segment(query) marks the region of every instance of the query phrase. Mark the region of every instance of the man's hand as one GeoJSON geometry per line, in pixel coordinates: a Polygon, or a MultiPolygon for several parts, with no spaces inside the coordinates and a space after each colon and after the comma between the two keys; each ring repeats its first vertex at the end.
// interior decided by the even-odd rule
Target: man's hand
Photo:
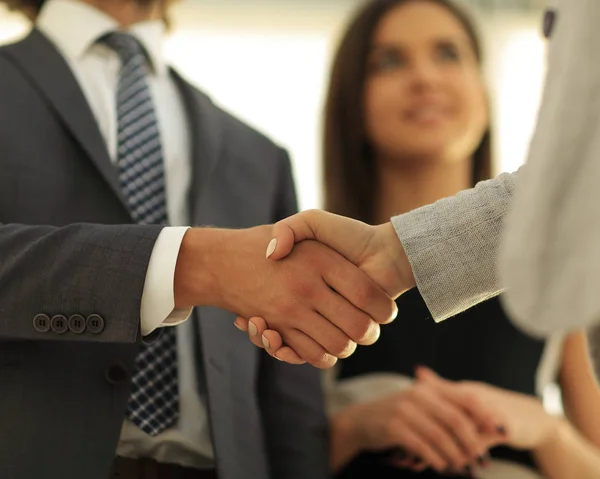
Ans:
{"type": "MultiPolygon", "coordinates": [[[[275,224],[273,228],[273,237],[267,249],[267,257],[275,261],[285,257],[293,250],[297,243],[309,239],[316,240],[334,249],[357,266],[368,275],[389,295],[394,298],[416,285],[412,269],[391,223],[387,223],[379,226],[371,226],[362,222],[318,210],[310,210],[287,218],[275,224]]],[[[268,353],[280,360],[294,364],[304,363],[307,359],[279,334],[276,328],[264,318],[254,315],[250,321],[245,317],[241,316],[236,319],[235,324],[238,328],[248,333],[252,342],[257,346],[265,348],[268,353]]]]}
{"type": "Polygon", "coordinates": [[[379,337],[379,324],[392,321],[397,312],[394,302],[369,276],[339,254],[316,241],[307,241],[297,247],[283,261],[267,261],[264,254],[265,248],[272,236],[272,226],[263,226],[245,230],[191,229],[185,236],[180,250],[175,273],[175,295],[177,308],[185,308],[197,305],[211,305],[248,317],[258,314],[277,330],[281,337],[311,364],[317,367],[331,367],[337,359],[349,356],[358,344],[372,344],[379,337]]]}

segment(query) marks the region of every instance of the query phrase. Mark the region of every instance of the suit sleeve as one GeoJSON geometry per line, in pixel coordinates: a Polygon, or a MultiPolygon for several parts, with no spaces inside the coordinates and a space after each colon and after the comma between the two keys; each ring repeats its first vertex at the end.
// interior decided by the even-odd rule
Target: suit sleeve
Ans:
{"type": "Polygon", "coordinates": [[[0,338],[36,340],[60,340],[133,343],[138,339],[140,327],[140,306],[147,268],[154,244],[162,228],[154,226],[121,225],[115,226],[76,224],[64,227],[28,226],[13,224],[0,224],[0,338]]]}
{"type": "Polygon", "coordinates": [[[519,172],[501,174],[497,178],[479,183],[476,187],[417,210],[392,218],[392,222],[412,267],[417,286],[435,321],[442,321],[503,292],[499,279],[497,264],[500,244],[506,218],[510,208],[519,172]]]}
{"type": "MultiPolygon", "coordinates": [[[[271,477],[285,479],[324,479],[329,477],[329,439],[319,370],[308,365],[294,366],[275,360],[261,350],[261,366],[259,380],[260,399],[271,469],[271,477]]],[[[297,212],[297,203],[288,154],[281,152],[279,184],[274,221],[280,220],[297,212]]]]}

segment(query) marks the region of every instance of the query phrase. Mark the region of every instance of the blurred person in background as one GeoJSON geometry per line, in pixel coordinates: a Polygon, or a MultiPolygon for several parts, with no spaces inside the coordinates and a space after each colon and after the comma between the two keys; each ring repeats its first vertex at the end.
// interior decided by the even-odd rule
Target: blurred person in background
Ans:
{"type": "MultiPolygon", "coordinates": [[[[586,476],[578,473],[576,454],[598,454],[594,446],[600,446],[600,394],[591,370],[584,333],[555,336],[545,341],[531,338],[513,326],[495,297],[449,320],[436,325],[416,288],[398,298],[400,318],[383,329],[379,342],[368,348],[359,348],[352,357],[339,361],[333,382],[328,381],[332,434],[331,463],[339,479],[370,478],[426,478],[470,476],[513,479],[544,477],[563,479],[586,476]],[[460,411],[474,403],[490,410],[498,422],[499,436],[483,438],[477,424],[460,419],[460,411]],[[556,379],[560,384],[568,421],[547,414],[540,399],[545,386],[556,379]],[[453,381],[442,380],[428,368],[453,381]]],[[[325,117],[324,154],[326,210],[372,224],[386,223],[389,218],[452,195],[491,177],[492,163],[489,107],[481,70],[481,47],[473,23],[463,11],[446,0],[375,0],[363,7],[346,30],[333,64],[325,117]]],[[[259,318],[251,319],[254,344],[264,343],[272,353],[283,343],[276,331],[265,331],[266,323],[259,318]]],[[[248,324],[239,317],[237,324],[246,329],[248,324]]]]}
{"type": "MultiPolygon", "coordinates": [[[[5,0],[9,7],[22,11],[36,23],[25,40],[0,48],[0,224],[65,226],[86,223],[70,230],[46,228],[38,238],[39,227],[3,227],[3,269],[12,283],[3,282],[0,376],[4,388],[0,398],[0,477],[14,479],[76,479],[213,478],[325,478],[328,474],[326,421],[317,369],[286,365],[260,352],[232,329],[233,315],[209,306],[195,310],[175,307],[174,290],[182,290],[174,264],[186,229],[176,227],[198,223],[238,229],[273,222],[297,212],[289,157],[282,148],[217,107],[169,66],[163,54],[166,15],[173,2],[154,0],[5,0]],[[38,289],[31,261],[43,263],[50,254],[52,265],[45,272],[50,280],[58,267],[62,277],[38,289]],[[181,322],[191,313],[191,318],[176,328],[165,328],[159,336],[151,332],[159,326],[181,322]],[[96,225],[125,225],[143,223],[137,230],[96,225]],[[149,338],[140,350],[139,334],[149,338]],[[14,241],[28,246],[28,257],[14,241]]],[[[225,260],[211,278],[213,282],[231,266],[225,260]]],[[[265,262],[261,243],[256,243],[257,261],[265,262]]],[[[253,260],[240,250],[246,264],[253,260]]]]}

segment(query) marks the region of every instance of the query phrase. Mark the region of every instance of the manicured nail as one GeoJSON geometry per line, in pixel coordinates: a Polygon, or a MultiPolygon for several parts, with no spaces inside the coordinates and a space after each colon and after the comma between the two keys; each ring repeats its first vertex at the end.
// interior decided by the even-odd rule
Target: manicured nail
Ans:
{"type": "Polygon", "coordinates": [[[265,348],[270,348],[270,344],[267,338],[263,335],[262,338],[262,342],[265,348]]]}
{"type": "Polygon", "coordinates": [[[258,332],[258,331],[255,325],[251,322],[249,322],[248,327],[248,331],[251,337],[252,336],[256,336],[258,332]]]}
{"type": "Polygon", "coordinates": [[[266,257],[267,259],[272,255],[276,248],[277,244],[277,239],[275,238],[273,238],[270,242],[267,249],[266,253],[266,257]]]}
{"type": "Polygon", "coordinates": [[[272,357],[281,362],[283,362],[283,360],[279,358],[274,354],[273,353],[272,357]]]}
{"type": "Polygon", "coordinates": [[[233,323],[236,328],[243,332],[245,332],[243,328],[236,323],[233,323]]]}
{"type": "Polygon", "coordinates": [[[394,310],[391,317],[391,320],[395,320],[399,312],[398,308],[396,303],[394,303],[394,310]]]}

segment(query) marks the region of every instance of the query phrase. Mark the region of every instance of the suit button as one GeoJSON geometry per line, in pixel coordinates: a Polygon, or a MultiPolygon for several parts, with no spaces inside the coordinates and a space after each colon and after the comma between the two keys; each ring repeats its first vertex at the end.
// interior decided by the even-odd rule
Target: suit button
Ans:
{"type": "Polygon", "coordinates": [[[51,320],[51,328],[55,333],[60,334],[64,334],[68,329],[68,321],[66,317],[62,315],[54,315],[51,320]]]}
{"type": "Polygon", "coordinates": [[[68,322],[68,326],[70,331],[76,334],[80,334],[84,332],[86,328],[86,321],[84,317],[80,315],[76,314],[69,317],[68,322]]]}
{"type": "Polygon", "coordinates": [[[99,315],[95,314],[91,314],[87,319],[87,323],[86,324],[87,328],[90,332],[94,334],[98,334],[103,331],[105,323],[103,318],[99,315]]]}
{"type": "Polygon", "coordinates": [[[41,333],[45,333],[49,331],[51,322],[49,316],[43,314],[39,314],[34,317],[33,322],[33,326],[36,331],[41,333]]]}
{"type": "Polygon", "coordinates": [[[105,377],[107,381],[111,384],[116,385],[121,385],[126,383],[129,379],[129,375],[126,368],[119,364],[115,364],[108,367],[105,372],[105,377]]]}

